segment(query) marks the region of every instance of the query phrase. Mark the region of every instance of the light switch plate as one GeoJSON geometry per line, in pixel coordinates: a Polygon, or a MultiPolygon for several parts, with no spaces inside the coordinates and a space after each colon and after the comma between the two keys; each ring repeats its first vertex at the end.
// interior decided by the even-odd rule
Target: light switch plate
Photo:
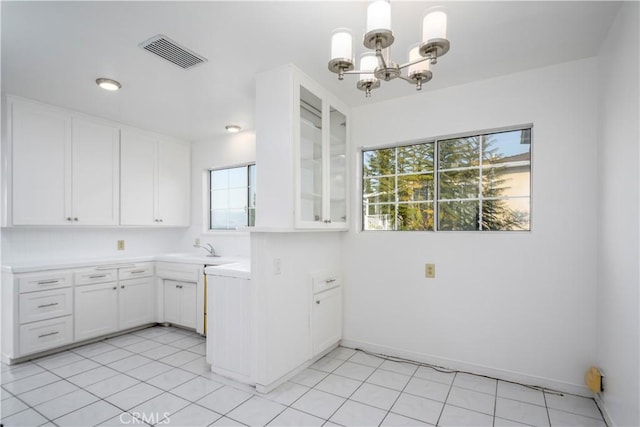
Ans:
{"type": "Polygon", "coordinates": [[[117,243],[117,250],[121,251],[125,249],[125,241],[123,240],[118,240],[117,243]]]}

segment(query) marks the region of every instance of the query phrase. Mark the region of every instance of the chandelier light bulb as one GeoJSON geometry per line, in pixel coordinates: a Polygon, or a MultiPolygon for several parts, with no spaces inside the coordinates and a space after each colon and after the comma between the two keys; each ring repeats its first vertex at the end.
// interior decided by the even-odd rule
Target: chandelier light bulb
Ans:
{"type": "Polygon", "coordinates": [[[438,39],[447,39],[447,15],[442,9],[432,9],[428,11],[423,20],[423,43],[438,39]]]}
{"type": "Polygon", "coordinates": [[[376,30],[380,30],[391,31],[391,14],[390,3],[386,0],[376,0],[369,5],[367,11],[367,24],[366,29],[367,33],[376,30]]]}
{"type": "MultiPolygon", "coordinates": [[[[423,61],[412,65],[408,66],[408,75],[410,76],[423,73],[429,70],[429,61],[423,61]]],[[[420,46],[416,45],[409,50],[409,62],[411,62],[420,59],[424,59],[419,52],[419,47],[420,46]]]]}
{"type": "Polygon", "coordinates": [[[360,73],[359,77],[361,81],[366,80],[375,80],[375,77],[373,73],[378,64],[378,60],[374,52],[368,52],[361,55],[360,62],[360,71],[370,71],[370,73],[360,73]]]}
{"type": "Polygon", "coordinates": [[[331,59],[343,59],[352,60],[353,56],[353,50],[352,35],[350,30],[341,28],[342,29],[336,29],[333,33],[331,41],[331,59]]]}

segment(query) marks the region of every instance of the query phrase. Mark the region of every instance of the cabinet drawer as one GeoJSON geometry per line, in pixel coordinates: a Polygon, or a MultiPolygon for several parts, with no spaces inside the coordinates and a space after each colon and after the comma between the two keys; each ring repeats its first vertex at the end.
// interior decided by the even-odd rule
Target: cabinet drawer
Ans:
{"type": "Polygon", "coordinates": [[[153,263],[141,263],[136,265],[132,267],[120,268],[119,271],[118,276],[120,280],[124,280],[129,279],[141,277],[149,277],[153,275],[154,271],[153,267],[153,263]]]}
{"type": "Polygon", "coordinates": [[[19,304],[20,322],[21,324],[53,318],[72,314],[72,288],[65,288],[46,291],[36,292],[21,294],[19,298],[19,304]]]}
{"type": "Polygon", "coordinates": [[[187,264],[167,262],[158,262],[156,265],[156,274],[159,278],[198,283],[200,277],[202,274],[203,266],[200,266],[192,264],[187,264]]]}
{"type": "Polygon", "coordinates": [[[117,280],[117,269],[105,269],[103,270],[94,268],[94,269],[81,270],[74,273],[74,279],[76,285],[82,285],[108,282],[117,280]]]}
{"type": "Polygon", "coordinates": [[[67,287],[72,286],[72,272],[68,271],[62,271],[58,272],[54,271],[45,271],[47,272],[25,274],[18,277],[19,291],[21,293],[45,290],[67,287]]]}
{"type": "Polygon", "coordinates": [[[20,355],[24,355],[46,350],[67,344],[73,342],[73,327],[72,316],[66,316],[64,317],[36,322],[20,326],[20,355]]]}

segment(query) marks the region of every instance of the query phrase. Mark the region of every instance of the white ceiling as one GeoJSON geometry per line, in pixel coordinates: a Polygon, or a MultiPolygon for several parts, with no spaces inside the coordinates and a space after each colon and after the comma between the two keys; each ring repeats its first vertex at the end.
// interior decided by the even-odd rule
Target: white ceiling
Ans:
{"type": "MultiPolygon", "coordinates": [[[[39,100],[189,140],[214,138],[223,133],[225,124],[234,123],[251,130],[254,122],[254,77],[256,73],[292,62],[348,104],[354,106],[415,94],[415,89],[403,81],[386,82],[367,99],[355,88],[356,76],[348,76],[341,82],[327,69],[331,32],[337,27],[350,27],[354,34],[356,58],[364,50],[360,42],[365,25],[367,3],[363,1],[314,1],[104,2],[59,2],[1,1],[2,92],[39,100]],[[160,32],[208,59],[205,64],[186,71],[139,48],[139,43],[160,32]],[[99,77],[113,78],[122,82],[123,90],[113,93],[99,89],[94,82],[99,77]]],[[[520,1],[464,2],[392,1],[392,25],[396,39],[391,51],[395,62],[404,63],[407,49],[420,38],[422,13],[430,6],[444,4],[448,11],[451,51],[433,67],[434,78],[422,91],[421,97],[436,89],[596,55],[619,6],[618,2],[572,1],[526,2],[520,1]]]]}

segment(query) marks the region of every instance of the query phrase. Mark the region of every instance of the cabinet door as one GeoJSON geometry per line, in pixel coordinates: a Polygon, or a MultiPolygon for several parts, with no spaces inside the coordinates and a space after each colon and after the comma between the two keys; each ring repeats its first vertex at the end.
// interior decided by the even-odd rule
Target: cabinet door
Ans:
{"type": "Polygon", "coordinates": [[[11,103],[12,159],[12,221],[14,225],[56,225],[71,224],[66,218],[70,216],[70,202],[71,180],[70,176],[71,146],[71,120],[68,114],[40,105],[15,101],[11,103]]]}
{"type": "Polygon", "coordinates": [[[73,224],[85,225],[118,225],[119,218],[119,129],[115,127],[95,121],[82,118],[74,117],[72,123],[72,192],[73,196],[72,211],[73,224]]]}
{"type": "Polygon", "coordinates": [[[312,337],[312,356],[317,355],[331,346],[339,342],[342,335],[342,304],[341,287],[337,287],[330,290],[314,295],[312,305],[311,313],[312,317],[311,321],[312,337]]]}
{"type": "Polygon", "coordinates": [[[146,278],[123,280],[119,282],[120,287],[119,294],[119,327],[121,330],[154,322],[155,318],[155,303],[154,280],[152,276],[146,278]]]}
{"type": "Polygon", "coordinates": [[[180,298],[181,294],[180,290],[181,282],[169,280],[164,280],[164,322],[175,324],[180,324],[180,315],[181,303],[180,298]]]}
{"type": "Polygon", "coordinates": [[[120,195],[121,225],[156,225],[154,213],[154,196],[156,176],[155,160],[156,140],[145,134],[128,129],[123,129],[121,145],[121,190],[120,195]]]}
{"type": "Polygon", "coordinates": [[[323,211],[323,134],[322,127],[323,117],[322,113],[323,107],[322,100],[303,86],[300,86],[299,137],[299,157],[298,162],[299,166],[298,205],[298,219],[300,224],[313,227],[314,223],[322,224],[324,222],[323,211]]]}
{"type": "Polygon", "coordinates": [[[326,162],[325,167],[329,172],[325,174],[326,179],[325,208],[325,212],[324,216],[329,219],[329,226],[346,226],[347,220],[347,174],[346,153],[347,131],[347,116],[332,106],[329,106],[329,142],[326,146],[326,162]]]}
{"type": "Polygon", "coordinates": [[[158,172],[158,179],[156,209],[156,218],[160,220],[160,225],[183,226],[188,226],[190,222],[190,202],[191,198],[190,183],[190,147],[182,144],[160,140],[158,144],[157,158],[158,172]]]}
{"type": "Polygon", "coordinates": [[[118,330],[118,290],[116,282],[110,282],[92,285],[77,286],[74,291],[75,297],[74,310],[75,334],[75,340],[79,341],[90,338],[111,333],[118,330]]]}
{"type": "Polygon", "coordinates": [[[196,329],[196,318],[197,320],[196,311],[197,306],[196,285],[195,283],[180,282],[181,287],[180,290],[181,291],[180,300],[180,320],[179,324],[185,327],[196,329]]]}

